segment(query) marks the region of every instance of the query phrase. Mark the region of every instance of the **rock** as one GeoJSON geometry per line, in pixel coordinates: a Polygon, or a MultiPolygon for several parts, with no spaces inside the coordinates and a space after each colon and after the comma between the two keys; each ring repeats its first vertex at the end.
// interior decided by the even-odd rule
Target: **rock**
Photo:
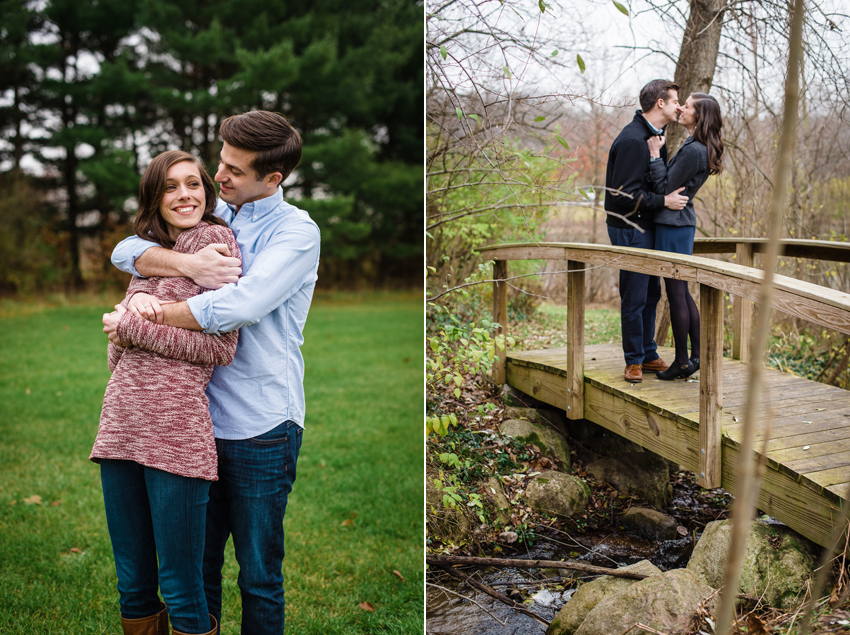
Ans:
{"type": "MultiPolygon", "coordinates": [[[[699,580],[688,569],[675,569],[642,580],[599,602],[590,612],[574,635],[613,635],[624,633],[636,623],[640,623],[668,635],[684,635],[688,632],[700,604],[715,593],[715,589],[699,580]]],[[[714,613],[716,598],[711,598],[706,607],[709,612],[714,613]]]]}
{"type": "MultiPolygon", "coordinates": [[[[769,525],[754,523],[747,541],[738,592],[763,598],[764,604],[787,609],[795,606],[814,570],[817,566],[818,547],[789,528],[782,525],[769,525]]],[[[711,522],[706,527],[695,548],[687,567],[698,578],[710,585],[717,587],[722,585],[729,544],[731,539],[732,520],[711,522]]]]}
{"type": "Polygon", "coordinates": [[[511,509],[511,505],[507,497],[504,493],[501,482],[495,477],[491,476],[485,482],[485,486],[488,492],[492,495],[497,517],[502,526],[510,523],[511,509]]]}
{"type": "Polygon", "coordinates": [[[653,509],[640,507],[633,507],[617,517],[617,522],[625,527],[633,528],[641,535],[647,538],[661,542],[680,538],[677,528],[678,524],[675,519],[653,509]]]}
{"type": "Polygon", "coordinates": [[[534,477],[526,489],[526,500],[529,506],[537,512],[557,517],[570,517],[580,513],[586,508],[591,496],[590,490],[586,483],[577,477],[557,471],[545,471],[534,477]]]}
{"type": "Polygon", "coordinates": [[[509,544],[515,543],[518,539],[518,533],[511,531],[506,531],[500,533],[498,537],[500,541],[501,540],[509,544]]]}
{"type": "Polygon", "coordinates": [[[526,443],[536,445],[545,456],[556,457],[561,461],[564,469],[568,469],[570,465],[570,449],[565,439],[554,429],[548,425],[512,419],[501,422],[500,428],[503,435],[519,439],[526,443]]]}
{"type": "Polygon", "coordinates": [[[586,473],[601,482],[606,482],[620,491],[638,495],[657,509],[667,509],[672,499],[672,487],[670,483],[667,461],[654,453],[646,452],[636,452],[603,458],[588,465],[586,473]]]}
{"type": "Polygon", "coordinates": [[[509,407],[505,409],[505,413],[509,418],[518,419],[526,419],[533,422],[541,424],[548,424],[555,428],[559,433],[564,434],[567,426],[567,420],[563,410],[544,408],[509,407]]]}
{"type": "MultiPolygon", "coordinates": [[[[602,576],[579,587],[572,596],[568,603],[563,606],[552,621],[545,635],[572,635],[580,626],[592,609],[601,601],[617,593],[638,582],[638,580],[608,576],[602,576]]],[[[621,570],[650,575],[658,575],[662,572],[647,560],[643,560],[632,565],[621,568],[621,570]]]]}

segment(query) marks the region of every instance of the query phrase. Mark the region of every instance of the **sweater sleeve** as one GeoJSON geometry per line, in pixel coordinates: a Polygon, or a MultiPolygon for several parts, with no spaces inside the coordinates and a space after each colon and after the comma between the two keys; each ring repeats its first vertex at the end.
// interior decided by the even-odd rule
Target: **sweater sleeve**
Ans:
{"type": "Polygon", "coordinates": [[[235,354],[238,336],[238,330],[218,336],[196,331],[157,324],[135,316],[128,311],[122,317],[118,325],[117,333],[122,342],[172,358],[193,363],[225,366],[231,363],[235,354]]]}
{"type": "Polygon", "coordinates": [[[126,350],[124,347],[113,344],[110,342],[107,349],[107,361],[110,372],[114,372],[121,358],[126,350]]]}
{"type": "Polygon", "coordinates": [[[650,162],[650,174],[653,184],[654,191],[662,196],[673,192],[689,183],[702,169],[700,151],[698,147],[692,144],[680,149],[668,166],[661,160],[650,162]]]}
{"type": "Polygon", "coordinates": [[[612,179],[606,185],[609,190],[605,196],[623,196],[619,192],[629,196],[624,197],[618,202],[619,206],[636,208],[637,211],[653,211],[664,207],[664,196],[649,189],[650,185],[645,180],[646,166],[649,161],[649,152],[646,142],[635,138],[622,139],[613,161],[612,179]]]}

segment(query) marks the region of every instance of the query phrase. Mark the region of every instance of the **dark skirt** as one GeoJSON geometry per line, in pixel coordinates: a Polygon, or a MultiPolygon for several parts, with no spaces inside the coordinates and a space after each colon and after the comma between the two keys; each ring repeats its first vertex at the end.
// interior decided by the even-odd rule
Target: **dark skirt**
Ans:
{"type": "Polygon", "coordinates": [[[676,226],[661,224],[655,224],[655,241],[654,246],[655,250],[689,255],[693,255],[693,249],[695,233],[695,226],[676,226]]]}

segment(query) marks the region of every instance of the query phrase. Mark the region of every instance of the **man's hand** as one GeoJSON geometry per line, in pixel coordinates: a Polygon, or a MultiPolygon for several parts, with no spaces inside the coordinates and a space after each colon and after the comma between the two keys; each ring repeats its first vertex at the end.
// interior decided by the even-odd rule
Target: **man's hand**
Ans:
{"type": "Polygon", "coordinates": [[[118,337],[117,332],[118,323],[122,316],[127,310],[121,305],[119,304],[115,306],[115,311],[110,313],[103,314],[104,333],[108,335],[109,342],[119,346],[123,346],[118,337]]]}
{"type": "Polygon", "coordinates": [[[651,157],[660,158],[660,150],[665,144],[665,138],[661,136],[651,136],[647,141],[651,157]]]}
{"type": "Polygon", "coordinates": [[[160,301],[154,296],[144,293],[137,293],[133,295],[128,304],[128,310],[137,317],[163,325],[163,310],[160,301]]]}
{"type": "Polygon", "coordinates": [[[236,283],[241,273],[241,263],[239,259],[230,257],[229,248],[223,244],[210,244],[193,254],[186,256],[184,264],[184,275],[190,278],[201,287],[211,289],[218,289],[229,283],[236,283]]]}
{"type": "Polygon", "coordinates": [[[672,210],[679,210],[683,209],[689,200],[688,197],[680,194],[686,187],[682,187],[677,190],[665,196],[665,207],[672,210]]]}

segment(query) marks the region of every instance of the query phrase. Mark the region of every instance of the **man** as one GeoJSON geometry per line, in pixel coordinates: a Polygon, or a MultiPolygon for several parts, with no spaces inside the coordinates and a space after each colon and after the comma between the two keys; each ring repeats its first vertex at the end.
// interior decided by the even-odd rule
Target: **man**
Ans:
{"type": "MultiPolygon", "coordinates": [[[[654,212],[666,208],[678,210],[684,207],[689,199],[679,193],[683,188],[665,196],[654,193],[648,176],[650,157],[647,141],[650,137],[663,135],[667,124],[676,121],[678,104],[678,86],[670,81],[659,79],[648,83],[640,92],[641,110],[636,111],[634,119],[622,130],[613,143],[609,152],[606,175],[606,194],[604,203],[608,233],[612,245],[650,249],[654,248],[654,212]]],[[[626,367],[624,373],[625,380],[634,383],[642,382],[642,371],[658,371],[667,369],[668,365],[659,358],[654,337],[656,310],[661,291],[659,277],[621,270],[619,278],[619,289],[621,300],[621,328],[626,367]]],[[[667,160],[666,145],[661,150],[661,160],[667,160]]]]}
{"type": "MultiPolygon", "coordinates": [[[[248,635],[282,634],[284,627],[284,599],[281,570],[284,553],[282,520],[293,483],[304,422],[303,361],[299,347],[317,276],[319,249],[319,229],[306,213],[284,201],[279,186],[298,164],[301,156],[301,138],[283,116],[259,110],[231,117],[224,121],[219,129],[224,142],[215,179],[220,185],[220,198],[216,212],[233,229],[242,254],[242,278],[238,260],[230,258],[224,245],[211,246],[193,255],[176,253],[135,237],[124,240],[114,250],[112,261],[120,269],[142,276],[186,276],[205,287],[217,289],[174,304],[159,303],[150,296],[134,297],[134,308],[145,317],[164,324],[216,334],[241,328],[236,356],[230,367],[216,367],[207,391],[216,440],[219,480],[211,484],[207,518],[204,563],[204,580],[209,610],[220,623],[222,570],[225,544],[232,533],[238,564],[243,613],[241,633],[248,635]]],[[[118,338],[114,332],[108,332],[111,342],[118,338]]]]}

